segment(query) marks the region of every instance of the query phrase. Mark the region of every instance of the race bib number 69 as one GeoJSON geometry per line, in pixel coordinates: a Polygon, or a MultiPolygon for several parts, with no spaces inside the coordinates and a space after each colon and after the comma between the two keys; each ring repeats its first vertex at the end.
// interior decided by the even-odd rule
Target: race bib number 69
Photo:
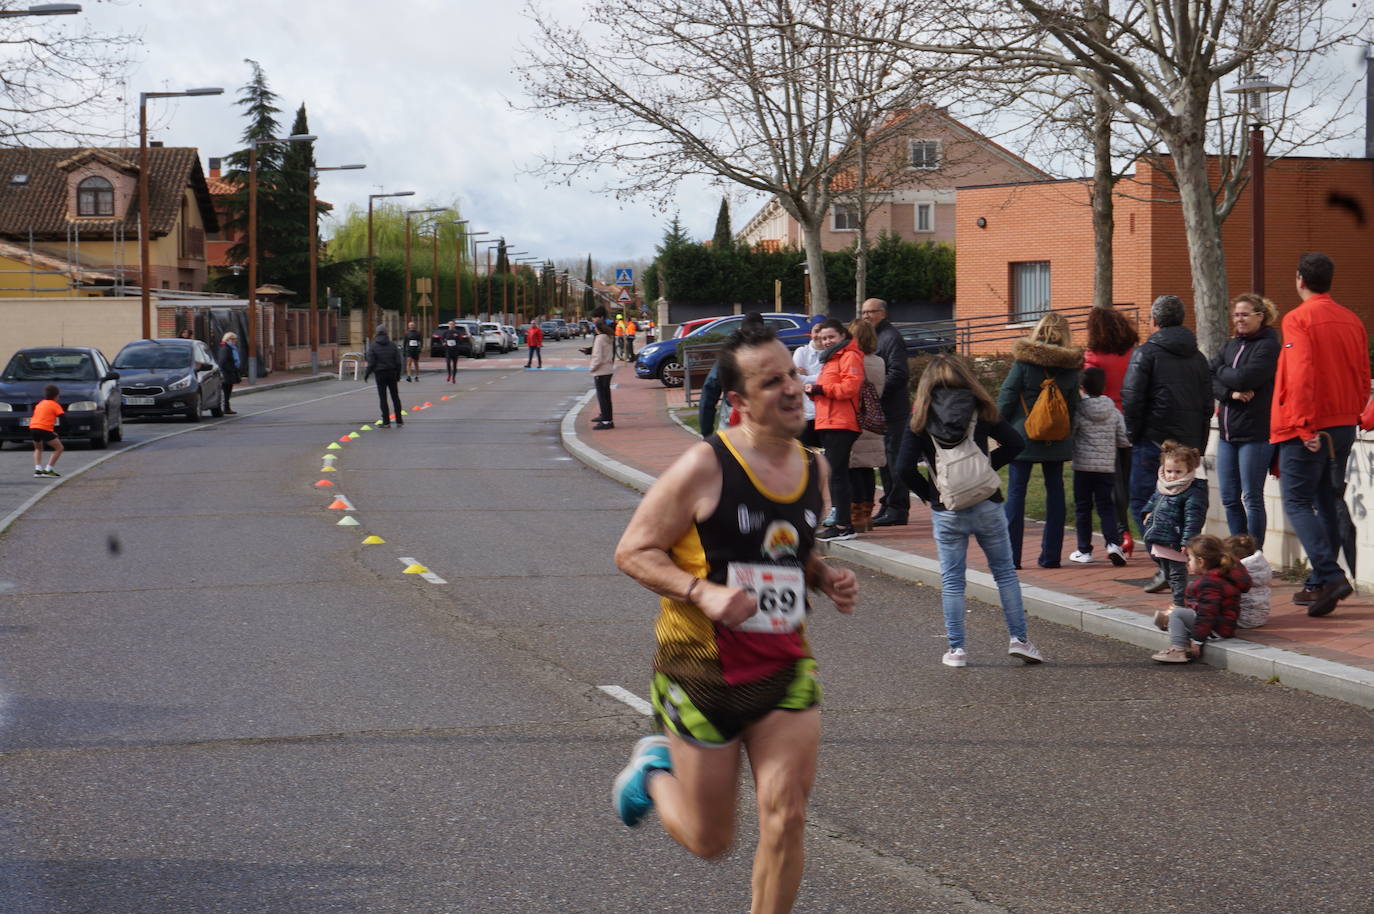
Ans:
{"type": "Polygon", "coordinates": [[[758,605],[757,611],[737,628],[742,631],[779,634],[796,631],[805,619],[805,585],[803,568],[770,564],[730,563],[727,570],[727,584],[747,591],[756,598],[758,605]]]}

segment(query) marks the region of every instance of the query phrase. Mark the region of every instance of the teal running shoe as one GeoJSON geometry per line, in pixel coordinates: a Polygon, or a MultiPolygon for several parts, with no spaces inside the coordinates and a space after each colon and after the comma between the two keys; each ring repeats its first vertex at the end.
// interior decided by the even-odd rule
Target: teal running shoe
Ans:
{"type": "Polygon", "coordinates": [[[625,825],[635,828],[653,807],[653,801],[647,792],[647,773],[652,769],[672,771],[667,737],[657,734],[641,738],[635,745],[629,763],[619,774],[614,783],[612,797],[617,814],[625,825]]]}

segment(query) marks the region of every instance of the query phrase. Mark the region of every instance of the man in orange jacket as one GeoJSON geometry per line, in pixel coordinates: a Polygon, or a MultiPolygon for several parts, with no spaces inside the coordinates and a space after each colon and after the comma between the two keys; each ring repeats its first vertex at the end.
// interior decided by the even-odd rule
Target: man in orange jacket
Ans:
{"type": "Polygon", "coordinates": [[[1329,443],[1334,449],[1334,478],[1343,481],[1360,414],[1371,392],[1367,331],[1360,319],[1329,296],[1335,264],[1324,253],[1306,253],[1300,260],[1295,285],[1303,303],[1284,317],[1281,324],[1283,343],[1277,367],[1271,415],[1270,441],[1278,446],[1281,488],[1285,512],[1308,557],[1310,570],[1302,592],[1294,596],[1295,602],[1307,605],[1308,616],[1324,616],[1353,591],[1337,560],[1342,537],[1339,531],[1337,497],[1328,480],[1329,443]]]}

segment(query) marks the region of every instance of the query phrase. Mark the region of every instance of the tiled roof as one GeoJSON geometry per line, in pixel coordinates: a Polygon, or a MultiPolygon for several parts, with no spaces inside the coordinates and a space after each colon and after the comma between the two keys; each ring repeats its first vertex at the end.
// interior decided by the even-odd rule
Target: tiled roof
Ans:
{"type": "MultiPolygon", "coordinates": [[[[113,238],[112,219],[68,219],[68,173],[61,166],[74,164],[93,156],[120,169],[121,163],[136,172],[140,153],[137,147],[96,149],[74,148],[46,149],[12,148],[0,149],[0,236],[43,239],[65,238],[74,227],[84,237],[97,240],[113,238]],[[24,183],[14,183],[14,175],[28,175],[24,183]]],[[[196,149],[183,147],[149,147],[150,237],[165,236],[174,230],[180,211],[181,190],[189,186],[194,190],[207,232],[219,229],[196,149]]],[[[125,238],[137,239],[139,203],[136,192],[121,223],[125,238]]]]}

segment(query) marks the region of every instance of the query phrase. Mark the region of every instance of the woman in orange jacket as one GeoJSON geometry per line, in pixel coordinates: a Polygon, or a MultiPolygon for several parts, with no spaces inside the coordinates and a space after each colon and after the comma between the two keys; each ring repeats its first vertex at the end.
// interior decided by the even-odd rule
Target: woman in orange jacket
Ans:
{"type": "Polygon", "coordinates": [[[816,537],[822,540],[847,540],[857,536],[851,521],[852,495],[848,470],[851,449],[861,433],[857,419],[861,384],[864,379],[863,354],[842,323],[834,319],[828,319],[818,324],[817,333],[821,348],[821,370],[817,380],[804,386],[805,393],[813,399],[816,407],[815,426],[830,466],[829,491],[835,522],[825,527],[816,537]]]}

